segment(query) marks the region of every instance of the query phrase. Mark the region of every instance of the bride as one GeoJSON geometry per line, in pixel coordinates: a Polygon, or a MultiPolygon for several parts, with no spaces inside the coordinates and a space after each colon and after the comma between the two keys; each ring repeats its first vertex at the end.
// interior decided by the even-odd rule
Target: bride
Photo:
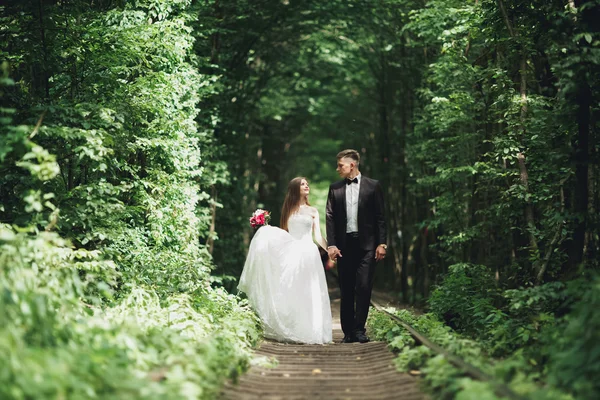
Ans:
{"type": "Polygon", "coordinates": [[[252,240],[238,287],[242,291],[246,293],[250,304],[262,320],[266,337],[283,342],[295,342],[315,344],[329,343],[332,339],[332,320],[327,286],[323,266],[317,246],[313,243],[313,235],[318,244],[326,250],[327,246],[321,234],[317,209],[309,205],[308,198],[310,190],[307,180],[301,176],[290,181],[281,214],[280,228],[266,225],[258,229],[252,240]]]}

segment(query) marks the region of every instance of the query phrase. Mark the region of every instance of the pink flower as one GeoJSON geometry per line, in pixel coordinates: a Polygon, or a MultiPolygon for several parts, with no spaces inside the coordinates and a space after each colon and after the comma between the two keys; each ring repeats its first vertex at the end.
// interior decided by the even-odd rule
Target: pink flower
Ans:
{"type": "Polygon", "coordinates": [[[249,218],[249,221],[252,228],[257,228],[266,225],[268,225],[270,217],[270,213],[268,211],[260,209],[257,209],[253,214],[251,218],[249,218]]]}

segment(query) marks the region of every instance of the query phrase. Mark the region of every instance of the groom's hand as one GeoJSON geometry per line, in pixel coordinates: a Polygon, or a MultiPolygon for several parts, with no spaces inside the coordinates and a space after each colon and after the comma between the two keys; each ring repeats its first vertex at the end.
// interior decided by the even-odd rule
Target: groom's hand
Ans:
{"type": "Polygon", "coordinates": [[[327,249],[329,257],[332,260],[336,260],[337,256],[342,257],[342,255],[339,249],[335,246],[332,246],[327,249]]]}
{"type": "Polygon", "coordinates": [[[386,248],[384,247],[386,246],[380,245],[376,248],[376,252],[375,257],[376,261],[379,261],[385,258],[386,252],[386,248]]]}

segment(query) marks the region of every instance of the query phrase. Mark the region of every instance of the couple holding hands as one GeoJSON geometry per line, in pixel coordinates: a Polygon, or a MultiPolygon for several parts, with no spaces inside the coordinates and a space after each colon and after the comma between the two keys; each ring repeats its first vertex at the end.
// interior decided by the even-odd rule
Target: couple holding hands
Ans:
{"type": "Polygon", "coordinates": [[[326,249],[330,259],[337,261],[341,302],[340,317],[344,336],[342,343],[369,342],[365,327],[368,314],[376,262],[385,258],[387,249],[383,194],[380,183],[363,175],[359,171],[360,155],[356,150],[344,150],[337,154],[337,171],[342,179],[330,185],[326,209],[326,223],[327,241],[321,235],[318,210],[310,206],[309,199],[310,188],[305,177],[294,178],[289,184],[281,215],[280,227],[262,226],[253,237],[238,287],[242,291],[246,293],[250,304],[260,317],[267,337],[278,341],[317,344],[330,343],[332,339],[332,321],[329,297],[324,271],[318,249],[314,242],[326,249]]]}

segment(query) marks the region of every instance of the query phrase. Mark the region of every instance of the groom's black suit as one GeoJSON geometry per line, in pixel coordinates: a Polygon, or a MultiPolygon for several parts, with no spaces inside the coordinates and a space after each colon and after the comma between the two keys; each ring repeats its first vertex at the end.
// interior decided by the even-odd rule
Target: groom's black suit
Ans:
{"type": "Polygon", "coordinates": [[[345,336],[352,337],[358,332],[365,333],[365,325],[369,309],[375,266],[375,251],[378,245],[386,243],[386,226],[384,216],[384,208],[383,193],[379,182],[361,175],[358,202],[358,211],[357,216],[358,232],[347,233],[346,189],[347,185],[346,180],[334,183],[330,186],[326,209],[326,226],[328,246],[335,246],[341,251],[342,257],[338,259],[338,271],[341,294],[341,323],[345,336]]]}

